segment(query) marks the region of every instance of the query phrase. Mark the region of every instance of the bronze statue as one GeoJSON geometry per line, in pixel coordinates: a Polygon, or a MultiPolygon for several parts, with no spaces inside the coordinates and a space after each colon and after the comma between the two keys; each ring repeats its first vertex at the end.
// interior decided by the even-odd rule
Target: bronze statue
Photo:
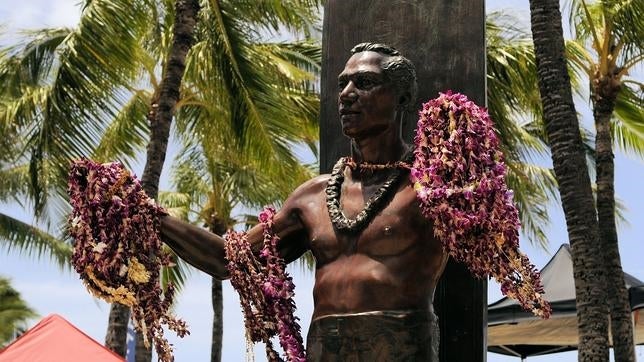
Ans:
{"type": "MultiPolygon", "coordinates": [[[[280,252],[289,263],[311,249],[316,261],[313,316],[307,339],[307,358],[311,361],[437,361],[438,332],[432,305],[434,290],[447,261],[447,254],[434,236],[432,223],[421,214],[414,188],[409,179],[409,170],[403,165],[410,160],[411,148],[402,141],[400,121],[404,112],[414,103],[416,92],[414,65],[392,48],[381,44],[363,43],[352,48],[352,55],[338,78],[338,107],[343,133],[351,139],[351,157],[340,159],[332,174],[320,175],[298,187],[288,198],[274,220],[274,230],[281,239],[279,246],[280,252]]],[[[194,266],[218,278],[227,278],[223,239],[204,230],[171,217],[163,217],[161,231],[165,241],[181,257],[194,266]]],[[[262,230],[256,227],[250,230],[248,236],[254,246],[262,243],[262,230]]]]}

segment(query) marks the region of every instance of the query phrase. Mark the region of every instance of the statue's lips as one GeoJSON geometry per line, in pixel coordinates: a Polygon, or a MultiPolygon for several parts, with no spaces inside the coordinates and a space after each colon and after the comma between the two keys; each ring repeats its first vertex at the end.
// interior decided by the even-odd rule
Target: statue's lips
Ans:
{"type": "Polygon", "coordinates": [[[339,111],[341,119],[350,118],[354,118],[352,117],[359,114],[362,112],[345,109],[342,109],[339,111]]]}

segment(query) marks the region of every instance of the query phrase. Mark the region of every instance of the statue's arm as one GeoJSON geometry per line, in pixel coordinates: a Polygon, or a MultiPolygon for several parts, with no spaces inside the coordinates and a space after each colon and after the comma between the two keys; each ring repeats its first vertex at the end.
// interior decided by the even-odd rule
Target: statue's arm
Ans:
{"type": "MultiPolygon", "coordinates": [[[[225,240],[221,237],[204,229],[188,223],[171,216],[164,216],[161,220],[161,233],[163,241],[181,258],[195,267],[219,279],[224,279],[228,278],[227,262],[224,249],[225,240]]],[[[306,234],[296,210],[287,201],[282,209],[274,217],[273,230],[280,238],[278,245],[278,251],[287,263],[296,259],[304,253],[308,248],[306,240],[306,234]]],[[[248,231],[247,237],[254,252],[258,253],[261,249],[263,244],[263,231],[261,225],[257,225],[248,231]]]]}
{"type": "Polygon", "coordinates": [[[219,236],[199,227],[190,224],[172,216],[164,216],[161,220],[161,233],[163,241],[180,257],[187,262],[197,268],[219,279],[224,279],[228,277],[228,273],[226,266],[225,249],[224,251],[225,240],[219,236]]]}
{"type": "MultiPolygon", "coordinates": [[[[224,249],[225,243],[224,239],[202,228],[192,225],[177,218],[165,215],[161,220],[161,233],[163,241],[180,257],[188,263],[218,279],[228,278],[227,262],[224,249]]],[[[310,200],[320,192],[320,186],[327,182],[318,177],[298,187],[285,202],[282,208],[275,214],[273,222],[273,231],[279,237],[278,250],[287,263],[296,259],[309,249],[309,238],[307,230],[302,219],[303,205],[311,205],[310,200]]],[[[254,252],[258,253],[261,249],[263,244],[263,231],[261,225],[257,225],[248,231],[247,237],[254,252]]]]}

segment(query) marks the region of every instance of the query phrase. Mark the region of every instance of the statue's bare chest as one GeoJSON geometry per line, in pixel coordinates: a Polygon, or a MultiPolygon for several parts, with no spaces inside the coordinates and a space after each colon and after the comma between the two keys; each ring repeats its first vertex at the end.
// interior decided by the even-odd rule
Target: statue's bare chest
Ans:
{"type": "MultiPolygon", "coordinates": [[[[313,211],[303,217],[309,233],[310,248],[317,260],[318,266],[326,264],[344,256],[360,254],[373,258],[389,258],[404,257],[405,253],[417,247],[430,236],[424,234],[431,233],[430,225],[420,214],[414,191],[406,181],[403,186],[397,187],[392,193],[387,202],[371,219],[367,226],[363,230],[355,232],[337,230],[332,224],[326,205],[326,197],[321,197],[319,201],[323,203],[322,207],[308,209],[313,211]]],[[[341,199],[341,212],[349,219],[355,218],[364,208],[368,193],[364,192],[360,187],[344,187],[341,199]]]]}

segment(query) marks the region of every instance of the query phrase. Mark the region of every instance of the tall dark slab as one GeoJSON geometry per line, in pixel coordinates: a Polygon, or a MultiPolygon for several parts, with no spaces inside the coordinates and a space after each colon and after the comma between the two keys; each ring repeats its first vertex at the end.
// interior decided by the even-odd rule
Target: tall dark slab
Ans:
{"type": "MultiPolygon", "coordinates": [[[[365,41],[386,43],[397,48],[415,64],[418,76],[419,94],[417,109],[426,101],[437,96],[439,91],[452,90],[463,93],[479,104],[485,104],[485,42],[484,31],[485,17],[483,0],[420,1],[416,0],[328,0],[325,6],[323,36],[323,67],[321,85],[322,96],[321,111],[321,172],[329,172],[338,158],[349,153],[349,141],[342,135],[337,110],[337,78],[350,54],[349,50],[356,44],[365,41]]],[[[472,362],[485,361],[486,291],[486,281],[474,280],[462,265],[450,261],[437,289],[434,304],[439,317],[441,330],[440,361],[463,361],[472,362]]],[[[412,141],[417,118],[415,114],[408,114],[403,125],[403,133],[408,142],[412,141]]]]}

